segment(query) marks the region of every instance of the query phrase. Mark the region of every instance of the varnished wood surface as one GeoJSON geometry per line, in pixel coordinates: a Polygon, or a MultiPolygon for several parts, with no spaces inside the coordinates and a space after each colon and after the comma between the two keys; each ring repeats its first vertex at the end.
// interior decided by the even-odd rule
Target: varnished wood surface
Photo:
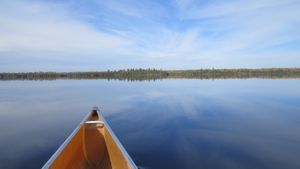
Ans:
{"type": "MultiPolygon", "coordinates": [[[[105,125],[93,124],[82,124],[79,130],[65,147],[50,165],[49,168],[54,169],[131,169],[130,162],[126,158],[120,149],[120,148],[105,125]]],[[[97,111],[93,111],[87,120],[103,120],[98,116],[97,111]]]]}

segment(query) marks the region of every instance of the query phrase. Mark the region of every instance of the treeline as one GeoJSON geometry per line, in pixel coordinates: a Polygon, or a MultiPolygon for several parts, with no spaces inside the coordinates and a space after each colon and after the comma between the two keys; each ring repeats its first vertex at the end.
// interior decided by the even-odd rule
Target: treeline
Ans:
{"type": "Polygon", "coordinates": [[[166,71],[159,70],[155,69],[128,69],[124,70],[116,70],[112,71],[110,70],[98,72],[31,72],[9,73],[0,73],[0,80],[46,80],[67,79],[106,79],[111,80],[109,79],[128,80],[154,80],[158,79],[167,78],[167,76],[166,71]]]}
{"type": "Polygon", "coordinates": [[[209,79],[226,79],[231,78],[229,79],[236,78],[300,78],[300,68],[264,68],[262,69],[210,69],[188,70],[178,70],[168,71],[168,76],[174,78],[190,78],[209,79]]]}
{"type": "Polygon", "coordinates": [[[131,69],[111,71],[110,70],[97,72],[31,72],[9,73],[0,73],[0,80],[45,80],[68,79],[113,79],[134,81],[137,80],[153,80],[169,78],[206,79],[212,79],[253,78],[300,78],[300,68],[265,68],[263,69],[208,69],[186,70],[168,70],[146,69],[131,69]]]}

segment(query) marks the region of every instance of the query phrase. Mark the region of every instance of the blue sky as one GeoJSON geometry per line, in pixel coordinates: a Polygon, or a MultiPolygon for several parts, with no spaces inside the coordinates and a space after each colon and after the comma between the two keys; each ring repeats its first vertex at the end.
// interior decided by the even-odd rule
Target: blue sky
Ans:
{"type": "Polygon", "coordinates": [[[119,0],[115,1],[93,0],[70,0],[66,1],[60,0],[0,0],[0,72],[15,71],[80,71],[118,69],[137,67],[147,68],[178,69],[212,68],[246,68],[269,67],[300,67],[300,0],[213,0],[208,1],[200,0],[175,0],[171,1],[155,0],[148,1],[138,0],[119,0]]]}

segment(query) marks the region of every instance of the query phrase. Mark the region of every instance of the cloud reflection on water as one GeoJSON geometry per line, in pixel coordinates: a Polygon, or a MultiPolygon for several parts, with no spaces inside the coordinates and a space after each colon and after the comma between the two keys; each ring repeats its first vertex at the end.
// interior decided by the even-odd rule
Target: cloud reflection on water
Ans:
{"type": "Polygon", "coordinates": [[[143,167],[150,168],[221,168],[299,168],[300,164],[296,158],[300,156],[300,135],[298,134],[300,117],[300,92],[297,88],[298,80],[289,79],[271,80],[251,79],[253,80],[165,80],[153,82],[131,82],[98,80],[74,81],[46,81],[42,82],[28,81],[1,82],[0,89],[2,93],[0,108],[0,148],[4,153],[0,153],[0,168],[17,168],[22,167],[37,168],[28,166],[29,161],[36,166],[42,165],[82,119],[87,111],[94,105],[98,105],[103,110],[108,121],[113,129],[135,161],[143,167]]]}

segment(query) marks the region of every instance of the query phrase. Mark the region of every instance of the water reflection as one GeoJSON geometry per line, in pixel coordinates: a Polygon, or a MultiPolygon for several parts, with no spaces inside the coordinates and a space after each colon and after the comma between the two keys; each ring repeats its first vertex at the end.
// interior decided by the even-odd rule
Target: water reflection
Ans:
{"type": "Polygon", "coordinates": [[[173,168],[265,168],[300,168],[299,156],[300,158],[300,104],[300,91],[298,87],[300,80],[290,79],[272,80],[253,79],[249,80],[165,80],[153,82],[130,82],[98,80],[72,81],[65,80],[57,81],[8,81],[0,82],[0,168],[40,168],[81,120],[89,109],[95,105],[99,105],[104,111],[109,123],[134,160],[138,165],[148,169],[153,168],[160,169],[173,168]]]}

